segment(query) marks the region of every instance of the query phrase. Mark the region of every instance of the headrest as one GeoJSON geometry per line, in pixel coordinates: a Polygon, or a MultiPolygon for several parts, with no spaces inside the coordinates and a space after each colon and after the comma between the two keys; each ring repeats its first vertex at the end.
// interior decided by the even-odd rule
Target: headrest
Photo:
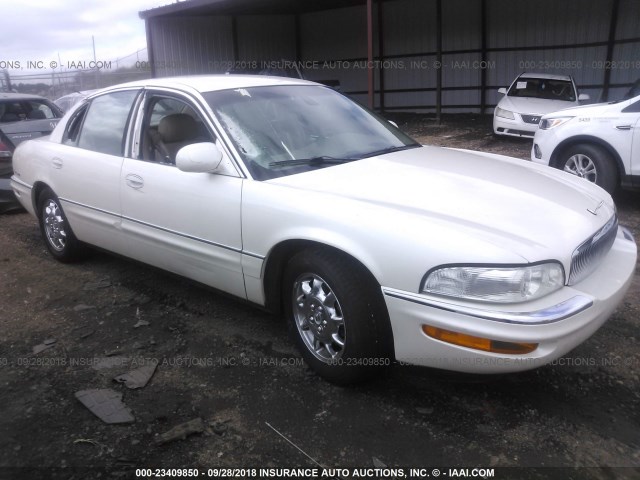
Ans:
{"type": "Polygon", "coordinates": [[[164,143],[172,143],[181,142],[193,139],[197,136],[198,132],[196,121],[188,114],[179,113],[165,116],[160,121],[158,128],[158,132],[164,143]]]}
{"type": "Polygon", "coordinates": [[[46,117],[45,113],[43,111],[34,109],[27,114],[27,118],[30,119],[45,119],[46,117]]]}

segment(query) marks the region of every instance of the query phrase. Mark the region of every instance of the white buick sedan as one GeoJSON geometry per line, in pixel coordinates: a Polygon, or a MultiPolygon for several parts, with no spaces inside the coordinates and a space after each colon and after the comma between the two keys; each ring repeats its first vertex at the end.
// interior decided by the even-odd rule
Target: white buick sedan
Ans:
{"type": "Polygon", "coordinates": [[[48,139],[23,143],[15,153],[12,187],[24,207],[38,218],[45,244],[54,257],[64,262],[76,259],[86,245],[94,245],[185,276],[284,315],[303,357],[316,372],[333,382],[346,383],[362,379],[394,361],[459,371],[489,373],[528,370],[556,359],[586,340],[603,324],[623,298],[633,276],[637,247],[630,233],[619,225],[611,197],[596,185],[567,173],[507,157],[422,146],[393,126],[330,88],[296,79],[224,75],[147,80],[113,87],[92,95],[69,111],[48,139]]]}

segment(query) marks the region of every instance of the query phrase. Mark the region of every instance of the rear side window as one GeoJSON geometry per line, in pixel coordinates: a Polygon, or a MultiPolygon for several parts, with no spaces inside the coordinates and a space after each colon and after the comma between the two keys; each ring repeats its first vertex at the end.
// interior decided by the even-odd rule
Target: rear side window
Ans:
{"type": "Polygon", "coordinates": [[[138,92],[131,90],[102,95],[94,99],[90,104],[80,131],[77,143],[77,147],[97,152],[117,156],[122,156],[123,152],[125,131],[133,104],[138,92]]]}

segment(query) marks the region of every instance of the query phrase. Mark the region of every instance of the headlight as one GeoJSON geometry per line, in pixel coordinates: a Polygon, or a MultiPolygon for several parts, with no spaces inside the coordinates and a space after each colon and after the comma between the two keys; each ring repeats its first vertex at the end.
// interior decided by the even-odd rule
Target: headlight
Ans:
{"type": "Polygon", "coordinates": [[[542,119],[539,124],[539,128],[543,130],[547,130],[556,127],[565,123],[575,117],[557,117],[555,118],[542,119]]]}
{"type": "Polygon", "coordinates": [[[440,295],[476,301],[506,303],[524,302],[542,297],[562,287],[565,283],[564,270],[560,263],[550,262],[533,265],[513,267],[489,266],[484,267],[476,266],[454,266],[438,268],[430,272],[424,281],[421,289],[421,293],[440,295]]]}
{"type": "Polygon", "coordinates": [[[495,111],[495,115],[499,117],[515,120],[515,117],[513,112],[497,107],[496,107],[495,111]]]}

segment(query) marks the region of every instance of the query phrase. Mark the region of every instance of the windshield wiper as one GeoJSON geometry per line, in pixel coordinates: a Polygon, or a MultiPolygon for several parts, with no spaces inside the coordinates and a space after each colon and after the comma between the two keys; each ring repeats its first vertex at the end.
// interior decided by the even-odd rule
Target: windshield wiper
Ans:
{"type": "Polygon", "coordinates": [[[415,142],[415,144],[406,145],[391,147],[389,147],[371,152],[369,152],[359,157],[359,159],[366,158],[395,152],[415,148],[423,146],[415,142]]]}
{"type": "Polygon", "coordinates": [[[337,158],[329,156],[318,156],[304,159],[293,159],[273,162],[269,163],[269,167],[285,166],[308,165],[315,166],[313,165],[330,164],[338,164],[350,162],[356,160],[352,158],[337,158]]]}

